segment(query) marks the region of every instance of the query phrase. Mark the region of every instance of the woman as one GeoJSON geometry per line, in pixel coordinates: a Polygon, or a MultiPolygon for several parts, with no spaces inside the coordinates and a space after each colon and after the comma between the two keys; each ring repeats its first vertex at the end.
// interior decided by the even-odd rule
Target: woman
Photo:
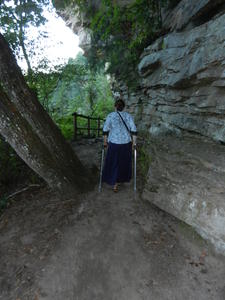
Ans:
{"type": "Polygon", "coordinates": [[[123,111],[125,105],[124,100],[120,99],[115,102],[115,112],[110,113],[107,117],[103,127],[104,147],[108,147],[107,153],[104,166],[103,171],[102,181],[107,183],[113,186],[114,193],[118,191],[118,183],[129,182],[131,178],[132,174],[132,144],[134,148],[136,145],[137,130],[132,117],[129,113],[123,111]]]}

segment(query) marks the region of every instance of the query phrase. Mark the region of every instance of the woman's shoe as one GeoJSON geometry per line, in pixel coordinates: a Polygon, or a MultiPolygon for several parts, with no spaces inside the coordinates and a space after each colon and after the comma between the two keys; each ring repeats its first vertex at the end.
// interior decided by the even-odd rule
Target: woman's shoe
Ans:
{"type": "Polygon", "coordinates": [[[118,192],[118,184],[115,184],[113,187],[113,191],[116,192],[118,192]]]}

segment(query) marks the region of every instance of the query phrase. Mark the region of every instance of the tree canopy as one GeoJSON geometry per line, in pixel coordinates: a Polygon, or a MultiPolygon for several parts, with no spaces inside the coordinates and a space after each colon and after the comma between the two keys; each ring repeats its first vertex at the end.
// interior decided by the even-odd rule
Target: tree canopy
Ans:
{"type": "MultiPolygon", "coordinates": [[[[49,0],[39,0],[41,1],[33,0],[5,0],[0,2],[0,24],[2,32],[9,44],[14,53],[18,57],[22,57],[26,62],[29,75],[32,71],[31,59],[37,54],[37,43],[29,34],[29,40],[28,37],[29,31],[29,27],[32,26],[38,27],[46,22],[46,19],[43,14],[44,9],[49,8],[49,0]]],[[[39,38],[43,38],[46,34],[42,31],[39,38]]]]}

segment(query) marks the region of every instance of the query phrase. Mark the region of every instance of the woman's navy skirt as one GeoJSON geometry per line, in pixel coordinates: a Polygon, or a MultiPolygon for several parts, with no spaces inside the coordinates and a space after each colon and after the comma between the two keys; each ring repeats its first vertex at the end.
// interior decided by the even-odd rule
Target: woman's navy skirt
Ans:
{"type": "Polygon", "coordinates": [[[109,142],[103,170],[102,181],[107,183],[111,185],[115,185],[117,183],[125,182],[129,182],[132,176],[132,143],[130,142],[126,144],[116,144],[109,142]]]}

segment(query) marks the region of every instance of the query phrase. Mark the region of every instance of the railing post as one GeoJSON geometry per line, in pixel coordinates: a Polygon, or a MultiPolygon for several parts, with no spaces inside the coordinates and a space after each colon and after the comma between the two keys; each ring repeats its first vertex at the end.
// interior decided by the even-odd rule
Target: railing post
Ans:
{"type": "MultiPolygon", "coordinates": [[[[79,135],[81,134],[81,130],[87,131],[87,137],[90,138],[92,132],[96,137],[96,130],[97,132],[97,136],[100,137],[101,131],[101,121],[105,121],[98,117],[99,118],[87,116],[79,114],[75,112],[73,114],[74,120],[73,118],[74,126],[74,140],[76,140],[78,136],[79,135]],[[81,118],[86,119],[87,121],[87,126],[83,125],[82,126],[83,122],[81,123],[81,127],[79,127],[78,121],[78,117],[81,118]],[[92,127],[91,126],[91,120],[94,120],[94,127],[92,127]],[[97,122],[97,129],[96,126],[96,120],[97,122]],[[80,130],[79,132],[77,131],[80,130]]],[[[93,122],[92,125],[93,126],[93,122]]]]}
{"type": "Polygon", "coordinates": [[[88,115],[88,138],[90,138],[90,117],[88,115]]]}
{"type": "Polygon", "coordinates": [[[77,113],[74,113],[74,138],[76,141],[77,137],[77,113]]]}
{"type": "Polygon", "coordinates": [[[100,137],[100,118],[98,118],[98,132],[97,130],[98,134],[98,137],[100,137]]]}

